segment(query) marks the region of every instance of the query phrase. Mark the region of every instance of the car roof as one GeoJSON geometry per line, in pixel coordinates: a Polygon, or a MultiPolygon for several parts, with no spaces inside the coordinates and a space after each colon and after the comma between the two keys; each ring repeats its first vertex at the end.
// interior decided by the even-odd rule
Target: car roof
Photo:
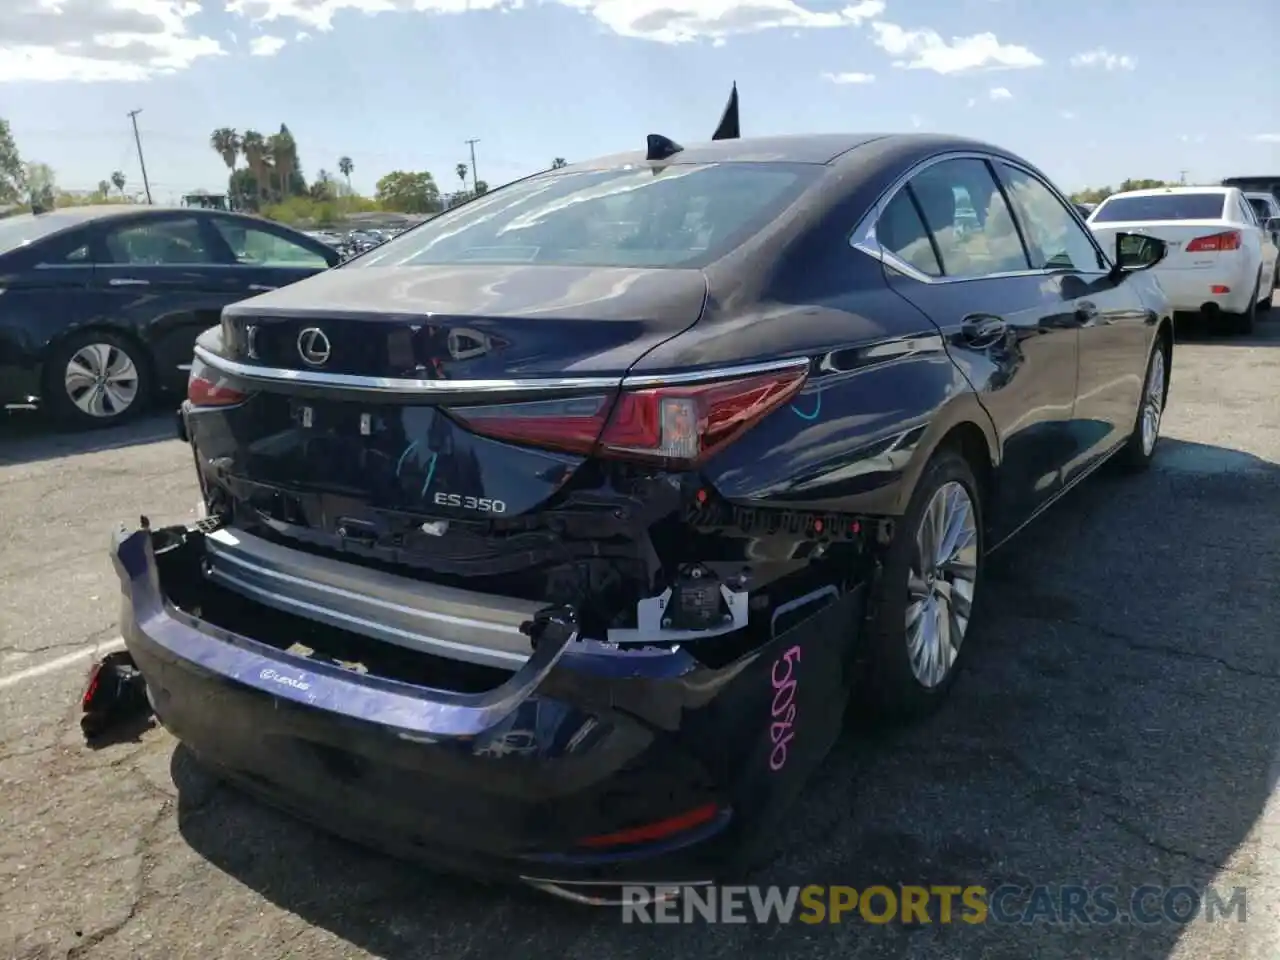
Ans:
{"type": "Polygon", "coordinates": [[[1162,187],[1118,192],[1108,196],[1107,200],[1119,197],[1137,197],[1190,194],[1214,194],[1225,195],[1238,192],[1238,188],[1225,186],[1206,186],[1202,187],[1188,186],[1180,186],[1176,187],[1162,187]]]}
{"type": "Polygon", "coordinates": [[[611,169],[629,165],[647,165],[664,166],[682,164],[771,162],[828,165],[861,147],[874,143],[879,147],[904,146],[929,146],[936,149],[974,150],[1002,154],[1006,151],[988,144],[955,136],[919,133],[829,133],[789,135],[684,143],[679,152],[664,160],[648,161],[645,150],[621,152],[569,165],[563,170],[574,171],[611,169]]]}
{"type": "Polygon", "coordinates": [[[64,207],[37,214],[25,213],[9,219],[23,218],[56,224],[60,227],[71,227],[94,221],[145,214],[159,214],[210,215],[256,220],[263,219],[237,211],[212,210],[198,207],[149,205],[145,204],[104,204],[98,205],[64,207]]]}

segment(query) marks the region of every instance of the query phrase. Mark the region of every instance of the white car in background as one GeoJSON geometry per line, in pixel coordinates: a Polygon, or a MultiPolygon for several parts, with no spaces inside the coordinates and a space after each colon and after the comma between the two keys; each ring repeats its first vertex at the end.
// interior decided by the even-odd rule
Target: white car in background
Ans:
{"type": "Polygon", "coordinates": [[[1114,249],[1116,233],[1148,235],[1166,242],[1168,256],[1153,269],[1174,311],[1196,312],[1212,319],[1224,316],[1234,332],[1251,333],[1258,310],[1270,308],[1276,284],[1278,248],[1240,189],[1233,187],[1171,187],[1117,193],[1105,199],[1091,214],[1087,223],[1106,249],[1114,249]]]}

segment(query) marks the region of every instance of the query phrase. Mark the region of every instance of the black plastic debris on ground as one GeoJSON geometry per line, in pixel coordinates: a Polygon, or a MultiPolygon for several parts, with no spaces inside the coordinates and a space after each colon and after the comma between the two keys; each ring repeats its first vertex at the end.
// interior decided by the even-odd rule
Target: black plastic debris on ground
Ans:
{"type": "Polygon", "coordinates": [[[96,747],[134,738],[151,725],[151,711],[144,678],[126,651],[111,653],[95,664],[82,698],[81,728],[89,745],[96,747]]]}

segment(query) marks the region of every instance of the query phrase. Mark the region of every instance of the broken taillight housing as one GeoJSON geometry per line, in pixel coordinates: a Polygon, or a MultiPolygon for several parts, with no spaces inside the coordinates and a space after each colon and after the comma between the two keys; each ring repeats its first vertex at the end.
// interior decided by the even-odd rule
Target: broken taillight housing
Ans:
{"type": "Polygon", "coordinates": [[[198,407],[214,407],[229,406],[241,403],[249,396],[244,392],[230,385],[230,381],[223,374],[196,358],[193,362],[188,379],[187,398],[192,405],[198,407]]]}
{"type": "Polygon", "coordinates": [[[677,468],[697,466],[796,395],[807,378],[807,369],[801,368],[697,384],[624,389],[618,394],[450,409],[450,414],[472,432],[495,439],[583,455],[594,454],[605,458],[660,463],[677,468]]]}

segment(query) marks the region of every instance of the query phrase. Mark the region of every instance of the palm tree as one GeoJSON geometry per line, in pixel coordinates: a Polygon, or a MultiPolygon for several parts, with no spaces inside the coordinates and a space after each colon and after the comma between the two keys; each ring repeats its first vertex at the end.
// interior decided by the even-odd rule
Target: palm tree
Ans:
{"type": "Polygon", "coordinates": [[[124,195],[124,190],[126,183],[126,178],[123,172],[119,171],[114,171],[111,176],[110,181],[120,193],[123,200],[124,195]]]}
{"type": "Polygon", "coordinates": [[[213,130],[209,142],[212,149],[221,156],[229,170],[234,171],[237,158],[241,150],[242,145],[240,136],[234,128],[224,127],[213,130]]]}
{"type": "Polygon", "coordinates": [[[279,197],[282,201],[293,194],[294,178],[298,172],[297,144],[287,126],[282,124],[278,133],[270,138],[271,151],[275,164],[278,181],[279,197]]]}
{"type": "Polygon", "coordinates": [[[247,163],[256,183],[257,196],[259,200],[264,196],[266,188],[265,177],[265,168],[266,142],[262,134],[255,130],[246,130],[241,139],[241,147],[247,163]]]}
{"type": "Polygon", "coordinates": [[[462,184],[462,192],[466,193],[466,180],[468,172],[468,165],[465,163],[459,163],[454,169],[462,184]]]}
{"type": "Polygon", "coordinates": [[[562,157],[555,157],[551,166],[551,169],[559,169],[567,166],[567,161],[562,157]]]}
{"type": "Polygon", "coordinates": [[[350,179],[354,166],[353,161],[347,156],[341,156],[337,162],[337,166],[341,174],[346,178],[348,189],[348,193],[352,192],[350,179]]]}
{"type": "Polygon", "coordinates": [[[97,190],[98,195],[105,199],[109,196],[111,185],[110,181],[106,180],[101,180],[98,185],[97,190]]]}

